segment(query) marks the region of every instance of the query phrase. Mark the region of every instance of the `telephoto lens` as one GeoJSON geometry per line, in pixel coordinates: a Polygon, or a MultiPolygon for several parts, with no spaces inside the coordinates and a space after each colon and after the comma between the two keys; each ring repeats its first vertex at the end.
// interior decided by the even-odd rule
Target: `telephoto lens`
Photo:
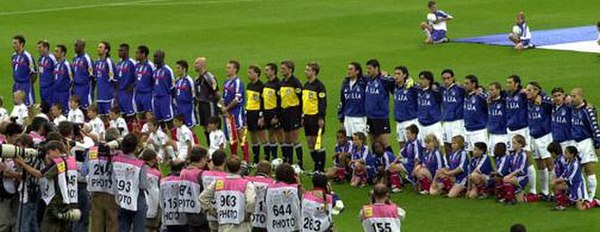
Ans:
{"type": "Polygon", "coordinates": [[[80,210],[75,208],[76,209],[71,209],[67,211],[62,213],[58,213],[57,217],[62,220],[72,222],[79,221],[81,217],[81,212],[80,210]]]}

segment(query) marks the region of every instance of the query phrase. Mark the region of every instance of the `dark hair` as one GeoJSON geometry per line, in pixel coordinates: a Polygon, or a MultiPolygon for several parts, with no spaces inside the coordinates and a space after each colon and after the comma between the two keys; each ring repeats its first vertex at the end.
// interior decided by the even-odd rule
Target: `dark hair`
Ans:
{"type": "Polygon", "coordinates": [[[562,148],[560,144],[560,143],[554,141],[549,144],[546,149],[547,149],[548,152],[555,154],[562,154],[562,148]]]}
{"type": "Polygon", "coordinates": [[[600,21],[598,21],[596,25],[598,27],[600,27],[600,21]]]}
{"type": "Polygon", "coordinates": [[[277,181],[279,181],[283,182],[287,184],[292,184],[296,183],[295,173],[294,169],[290,164],[284,163],[277,166],[275,173],[275,177],[277,181]]]}
{"type": "Polygon", "coordinates": [[[220,166],[224,164],[226,159],[226,155],[224,151],[220,150],[216,150],[218,151],[213,152],[211,160],[214,166],[220,166]]]}
{"type": "Polygon", "coordinates": [[[313,175],[312,180],[313,188],[321,188],[326,190],[327,193],[328,191],[328,180],[325,174],[324,174],[320,172],[315,172],[313,175]]]}
{"type": "Polygon", "coordinates": [[[226,163],[226,170],[231,173],[237,173],[240,171],[241,167],[241,163],[239,159],[231,157],[231,158],[228,159],[226,163]]]}
{"type": "Polygon", "coordinates": [[[17,40],[20,43],[24,45],[25,45],[26,40],[25,39],[23,35],[15,35],[14,37],[13,35],[13,40],[17,40]]]}
{"type": "Polygon", "coordinates": [[[72,95],[69,100],[70,101],[72,101],[78,104],[79,105],[81,105],[81,98],[77,95],[72,95]]]}
{"type": "Polygon", "coordinates": [[[276,75],[278,71],[278,66],[274,63],[267,63],[266,66],[267,67],[272,70],[273,70],[276,75]]]}
{"type": "Polygon", "coordinates": [[[494,149],[493,154],[494,152],[494,157],[500,157],[505,155],[506,153],[507,148],[506,143],[501,142],[494,144],[494,149]]]}
{"type": "Polygon", "coordinates": [[[46,138],[46,141],[62,141],[64,139],[62,135],[59,133],[55,131],[52,131],[47,134],[45,138],[46,138]]]}
{"type": "Polygon", "coordinates": [[[157,156],[156,151],[155,151],[152,149],[145,149],[141,152],[140,157],[141,159],[147,162],[156,159],[157,156]]]}
{"type": "Polygon", "coordinates": [[[37,131],[41,128],[45,128],[48,121],[46,118],[40,117],[35,117],[32,121],[30,125],[28,127],[26,131],[28,133],[32,131],[37,131]]]}
{"type": "Polygon", "coordinates": [[[565,148],[565,152],[568,153],[573,154],[575,156],[577,160],[580,160],[579,152],[577,148],[576,147],[571,145],[572,146],[568,146],[565,148]]]}
{"type": "Polygon", "coordinates": [[[487,144],[483,142],[476,142],[474,145],[474,147],[484,152],[484,154],[487,150],[487,144]]]}
{"type": "Polygon", "coordinates": [[[110,53],[111,49],[110,43],[106,41],[101,41],[100,43],[104,45],[106,50],[107,50],[106,57],[110,57],[110,53]]]}
{"type": "Polygon", "coordinates": [[[320,67],[318,63],[314,62],[309,62],[307,65],[311,70],[315,72],[315,75],[318,75],[320,71],[320,67]]]}
{"type": "Polygon", "coordinates": [[[551,94],[558,93],[556,92],[564,93],[564,89],[561,87],[554,87],[551,92],[551,94]]]}
{"type": "Polygon", "coordinates": [[[418,134],[419,132],[419,128],[414,124],[409,125],[406,129],[408,131],[409,131],[414,134],[418,134]]]}
{"type": "Polygon", "coordinates": [[[435,5],[436,5],[436,2],[434,1],[428,1],[427,7],[428,6],[430,8],[435,5]]]}
{"type": "Polygon", "coordinates": [[[522,87],[522,84],[521,79],[518,75],[514,74],[512,75],[511,75],[506,79],[510,79],[514,81],[513,82],[517,83],[518,87],[522,87]]]}
{"type": "Polygon", "coordinates": [[[254,72],[258,74],[259,77],[261,74],[261,70],[259,66],[255,64],[253,64],[248,67],[248,68],[252,70],[254,72]]]}
{"type": "Polygon", "coordinates": [[[93,104],[89,106],[88,107],[88,112],[91,111],[97,113],[98,113],[98,109],[97,105],[93,104]]]}
{"type": "Polygon", "coordinates": [[[179,115],[175,115],[174,119],[182,122],[185,122],[185,116],[182,114],[177,114],[179,115]]]}
{"type": "Polygon", "coordinates": [[[346,136],[346,130],[342,128],[343,129],[339,129],[336,133],[338,135],[342,134],[342,135],[346,136]]]}
{"type": "Polygon", "coordinates": [[[408,70],[406,66],[401,65],[396,67],[395,66],[395,70],[401,70],[405,75],[406,73],[406,77],[410,77],[408,76],[410,75],[408,70]]]}
{"type": "Polygon", "coordinates": [[[471,81],[469,82],[474,83],[476,88],[480,87],[479,86],[478,78],[474,75],[472,74],[470,74],[466,76],[465,79],[471,81]]]}
{"type": "Polygon", "coordinates": [[[15,141],[15,145],[16,144],[23,147],[28,148],[33,148],[34,144],[33,139],[27,134],[20,134],[15,141]]]}
{"type": "Polygon", "coordinates": [[[60,49],[60,50],[66,54],[67,52],[67,48],[66,46],[62,44],[59,44],[55,46],[60,49]]]}
{"type": "Polygon", "coordinates": [[[441,76],[442,75],[447,73],[451,75],[451,77],[454,77],[454,73],[452,69],[445,69],[441,72],[441,76]]]}
{"type": "Polygon", "coordinates": [[[113,107],[111,107],[110,110],[110,112],[115,114],[119,114],[121,113],[119,107],[117,106],[113,107]]]}
{"type": "Polygon", "coordinates": [[[357,136],[358,138],[359,139],[364,142],[366,142],[367,137],[366,137],[365,133],[358,131],[360,132],[355,132],[353,135],[357,136]]]}
{"type": "Polygon", "coordinates": [[[127,154],[131,154],[132,153],[136,150],[138,143],[138,139],[136,135],[132,134],[127,134],[122,140],[121,142],[121,146],[123,153],[127,154]]]}
{"type": "Polygon", "coordinates": [[[539,90],[537,91],[542,91],[542,88],[540,84],[536,81],[532,81],[528,83],[528,84],[533,86],[539,90]]]}
{"type": "Polygon", "coordinates": [[[184,162],[172,162],[170,168],[171,169],[171,173],[179,173],[183,168],[185,164],[184,162]]]}
{"type": "Polygon", "coordinates": [[[23,128],[21,125],[12,122],[7,125],[6,124],[5,133],[4,131],[5,135],[6,135],[10,137],[11,136],[23,133],[23,128]]]}
{"type": "Polygon", "coordinates": [[[46,40],[41,40],[36,44],[41,45],[43,46],[41,47],[47,48],[51,47],[50,46],[49,42],[46,40]]]}
{"type": "Polygon", "coordinates": [[[419,78],[422,78],[426,79],[430,82],[430,86],[433,85],[434,81],[434,77],[432,72],[430,71],[424,70],[419,73],[419,78]]]}
{"type": "Polygon", "coordinates": [[[491,85],[489,86],[494,86],[496,89],[501,90],[502,90],[502,85],[498,82],[493,82],[489,84],[491,85]]]}
{"type": "Polygon", "coordinates": [[[129,44],[125,43],[123,43],[118,46],[121,48],[125,48],[128,52],[130,48],[129,44]]]}
{"type": "Polygon", "coordinates": [[[148,47],[145,45],[139,45],[137,48],[137,49],[140,53],[145,55],[147,57],[149,53],[150,52],[148,47]]]}
{"type": "Polygon", "coordinates": [[[73,134],[74,132],[74,126],[72,122],[68,121],[63,121],[59,123],[57,127],[58,128],[58,132],[64,137],[67,137],[73,134]]]}
{"type": "Polygon", "coordinates": [[[190,151],[190,162],[198,162],[204,158],[205,157],[207,157],[207,153],[208,153],[206,149],[200,146],[194,146],[190,151]]]}
{"type": "Polygon", "coordinates": [[[271,172],[271,166],[270,162],[266,160],[263,160],[258,163],[256,169],[257,167],[256,173],[258,174],[262,174],[269,175],[271,172]]]}
{"type": "Polygon", "coordinates": [[[212,116],[211,118],[210,116],[208,123],[211,124],[216,124],[219,129],[221,126],[221,118],[217,116],[212,116]]]}
{"type": "Polygon", "coordinates": [[[510,227],[510,232],[525,232],[527,231],[525,226],[521,224],[515,224],[510,227]]]}
{"type": "Polygon", "coordinates": [[[293,73],[295,69],[295,65],[294,65],[293,61],[289,60],[283,60],[285,61],[281,61],[281,65],[283,65],[291,69],[292,74],[293,73]]]}
{"type": "Polygon", "coordinates": [[[355,68],[354,69],[358,70],[359,74],[358,72],[358,77],[362,77],[363,75],[363,71],[362,67],[359,62],[353,61],[355,62],[350,62],[349,65],[351,65],[355,68]]]}
{"type": "Polygon", "coordinates": [[[229,62],[228,60],[228,64],[232,64],[236,70],[236,73],[240,72],[239,71],[240,63],[238,61],[234,60],[230,60],[229,62]]]}
{"type": "Polygon", "coordinates": [[[371,66],[375,68],[378,68],[379,70],[380,66],[380,62],[379,64],[378,60],[374,59],[371,59],[367,61],[366,64],[367,66],[371,66]]]}
{"type": "Polygon", "coordinates": [[[55,140],[48,142],[45,146],[45,150],[57,150],[62,153],[66,153],[67,152],[65,147],[63,143],[60,141],[56,141],[55,140]]]}
{"type": "Polygon", "coordinates": [[[175,63],[185,69],[186,73],[188,70],[188,62],[184,60],[179,60],[175,63]]]}

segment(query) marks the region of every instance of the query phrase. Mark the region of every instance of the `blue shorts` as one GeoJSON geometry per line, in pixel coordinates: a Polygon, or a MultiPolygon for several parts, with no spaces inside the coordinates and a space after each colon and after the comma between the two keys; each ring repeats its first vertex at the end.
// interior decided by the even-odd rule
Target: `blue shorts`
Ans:
{"type": "Polygon", "coordinates": [[[91,104],[92,100],[91,86],[89,85],[74,85],[73,88],[73,93],[75,96],[79,96],[81,101],[81,104],[80,104],[83,109],[87,109],[87,107],[91,104]]]}
{"type": "Polygon", "coordinates": [[[100,102],[100,99],[97,103],[98,113],[100,115],[108,115],[113,104],[113,102],[112,100],[108,101],[104,101],[100,102]]]}
{"type": "Polygon", "coordinates": [[[152,98],[153,100],[152,93],[153,92],[144,93],[136,92],[134,96],[135,111],[138,113],[149,112],[153,111],[152,98]]]}
{"type": "Polygon", "coordinates": [[[50,105],[52,105],[57,102],[56,101],[54,95],[53,97],[55,89],[53,85],[49,85],[51,86],[44,87],[40,87],[40,97],[42,102],[45,102],[49,104],[50,105]]]}
{"type": "Polygon", "coordinates": [[[118,91],[117,96],[117,100],[119,108],[122,114],[127,115],[125,116],[130,116],[135,114],[133,98],[133,94],[132,92],[124,91],[118,91]]]}
{"type": "Polygon", "coordinates": [[[529,39],[525,39],[527,40],[522,40],[520,41],[523,46],[526,47],[530,46],[531,40],[529,39]]]}
{"type": "Polygon", "coordinates": [[[160,122],[165,121],[169,121],[173,119],[174,113],[172,104],[172,100],[171,96],[167,95],[163,96],[155,96],[152,100],[153,111],[155,116],[156,120],[160,122]]]}
{"type": "Polygon", "coordinates": [[[53,95],[53,100],[55,104],[60,104],[62,107],[65,115],[69,108],[69,103],[70,93],[67,89],[67,91],[55,91],[53,95]]]}
{"type": "Polygon", "coordinates": [[[431,40],[434,42],[439,42],[443,39],[446,38],[446,31],[444,30],[437,30],[433,29],[431,33],[431,40]]]}
{"type": "Polygon", "coordinates": [[[180,114],[184,115],[185,121],[186,126],[191,127],[197,125],[197,121],[194,106],[192,103],[184,103],[178,102],[176,111],[178,116],[180,114]]]}
{"type": "Polygon", "coordinates": [[[408,163],[403,163],[403,165],[407,172],[406,176],[409,181],[414,184],[415,182],[416,184],[416,180],[412,174],[412,173],[414,169],[414,164],[408,163]]]}
{"type": "Polygon", "coordinates": [[[517,184],[516,188],[515,189],[515,193],[519,193],[519,192],[524,190],[528,183],[528,176],[526,175],[524,176],[516,176],[517,184]]]}
{"type": "Polygon", "coordinates": [[[35,97],[34,92],[32,86],[29,82],[22,82],[24,83],[15,82],[13,85],[13,93],[17,91],[23,91],[25,95],[25,97],[24,102],[26,106],[30,106],[34,104],[35,104],[35,97]]]}
{"type": "Polygon", "coordinates": [[[570,200],[574,202],[576,201],[580,201],[585,200],[586,189],[583,181],[579,181],[581,182],[577,183],[568,186],[568,195],[570,200]]]}

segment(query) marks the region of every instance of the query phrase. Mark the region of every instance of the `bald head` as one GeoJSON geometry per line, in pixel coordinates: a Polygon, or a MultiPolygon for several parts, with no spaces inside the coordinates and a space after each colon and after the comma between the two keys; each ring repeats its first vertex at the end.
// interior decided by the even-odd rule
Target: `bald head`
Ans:
{"type": "Polygon", "coordinates": [[[379,183],[374,186],[373,194],[376,200],[386,200],[389,195],[389,189],[386,185],[382,183],[379,183]]]}
{"type": "Polygon", "coordinates": [[[160,50],[157,50],[154,54],[153,58],[155,59],[153,60],[157,67],[162,67],[164,65],[164,61],[165,55],[164,51],[160,50]]]}
{"type": "Polygon", "coordinates": [[[200,74],[206,71],[206,57],[198,57],[195,61],[194,66],[196,71],[200,73],[200,74]]]}
{"type": "Polygon", "coordinates": [[[84,39],[77,39],[75,42],[75,48],[74,48],[76,53],[79,54],[80,54],[84,53],[85,49],[85,47],[86,43],[84,39]]]}
{"type": "Polygon", "coordinates": [[[571,101],[572,105],[576,107],[582,104],[584,100],[584,93],[582,88],[573,88],[571,92],[571,101]]]}

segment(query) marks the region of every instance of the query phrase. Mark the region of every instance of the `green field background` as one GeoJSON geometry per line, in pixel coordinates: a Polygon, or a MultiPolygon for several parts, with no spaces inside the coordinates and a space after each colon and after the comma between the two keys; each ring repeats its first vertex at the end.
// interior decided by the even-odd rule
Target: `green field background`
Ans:
{"type": "MultiPolygon", "coordinates": [[[[424,37],[418,26],[427,13],[425,0],[320,0],[291,1],[287,0],[245,0],[177,1],[162,0],[122,1],[27,0],[23,1],[0,1],[0,55],[0,93],[5,99],[5,108],[11,110],[11,36],[22,33],[27,39],[27,50],[37,58],[36,43],[39,39],[48,39],[52,47],[58,43],[67,44],[69,60],[73,57],[73,41],[82,37],[88,42],[87,51],[95,60],[97,43],[102,40],[110,41],[114,50],[110,53],[115,58],[118,44],[126,42],[134,47],[140,44],[148,45],[152,52],[159,48],[165,50],[167,63],[173,66],[176,60],[185,59],[192,63],[197,56],[207,56],[209,68],[222,84],[226,62],[231,59],[238,59],[242,64],[240,75],[246,80],[246,67],[251,64],[264,64],[290,58],[296,62],[296,75],[304,82],[303,68],[308,61],[318,61],[321,65],[320,77],[328,89],[327,131],[324,141],[328,154],[332,154],[335,141],[334,132],[339,127],[336,117],[340,85],[346,73],[347,62],[356,61],[363,63],[370,58],[378,58],[383,69],[390,71],[397,65],[406,65],[414,77],[421,70],[432,70],[437,75],[443,68],[453,68],[460,82],[466,74],[476,74],[484,85],[494,80],[503,83],[508,75],[518,74],[526,81],[539,81],[546,90],[559,85],[568,90],[576,86],[583,87],[591,103],[600,104],[600,58],[598,54],[543,50],[515,51],[507,47],[452,43],[435,46],[423,46],[424,37]]],[[[404,231],[506,231],[513,222],[525,223],[531,231],[600,231],[600,209],[584,212],[553,212],[549,203],[508,206],[501,205],[489,200],[451,200],[439,197],[418,196],[410,190],[393,196],[393,200],[407,210],[407,217],[402,226],[404,231]]],[[[594,25],[599,19],[597,1],[589,0],[528,0],[449,0],[438,2],[439,8],[453,15],[455,19],[449,23],[449,38],[457,38],[509,32],[516,13],[522,10],[526,12],[531,30],[594,25]]],[[[368,202],[368,188],[352,189],[345,185],[333,185],[346,204],[346,210],[334,220],[338,231],[360,231],[359,207],[368,202]]],[[[305,163],[311,163],[306,151],[305,163]]]]}

